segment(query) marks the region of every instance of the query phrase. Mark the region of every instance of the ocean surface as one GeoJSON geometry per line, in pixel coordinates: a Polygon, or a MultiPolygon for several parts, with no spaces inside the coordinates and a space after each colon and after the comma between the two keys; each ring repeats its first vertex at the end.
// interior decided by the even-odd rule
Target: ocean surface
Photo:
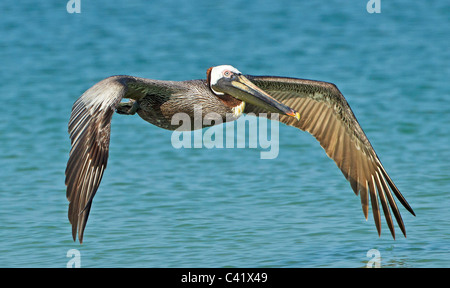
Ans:
{"type": "Polygon", "coordinates": [[[376,259],[381,267],[450,267],[450,1],[380,1],[382,13],[368,13],[365,1],[216,1],[204,0],[182,1],[92,1],[80,0],[80,13],[69,13],[65,1],[8,1],[0,1],[0,267],[367,267],[376,259]],[[397,237],[394,241],[383,218],[381,237],[377,234],[371,212],[366,222],[358,198],[337,167],[311,135],[291,127],[279,125],[279,155],[274,159],[260,159],[261,148],[174,148],[171,142],[172,132],[155,127],[136,116],[113,115],[109,164],[93,203],[82,246],[72,240],[64,180],[70,145],[67,127],[73,102],[89,87],[107,76],[122,74],[165,80],[203,79],[209,66],[231,64],[245,74],[286,76],[334,82],[346,98],[388,172],[416,213],[416,218],[400,206],[407,233],[405,239],[395,223],[397,237]]]}

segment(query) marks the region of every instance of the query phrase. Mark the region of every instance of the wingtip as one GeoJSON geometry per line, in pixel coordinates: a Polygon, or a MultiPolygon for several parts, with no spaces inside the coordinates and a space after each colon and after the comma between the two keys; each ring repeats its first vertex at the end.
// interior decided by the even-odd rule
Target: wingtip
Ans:
{"type": "Polygon", "coordinates": [[[368,205],[362,204],[362,208],[364,216],[366,221],[368,221],[369,207],[368,205]]]}
{"type": "Polygon", "coordinates": [[[402,228],[401,226],[402,234],[403,234],[405,238],[407,238],[406,231],[404,227],[402,228]]]}

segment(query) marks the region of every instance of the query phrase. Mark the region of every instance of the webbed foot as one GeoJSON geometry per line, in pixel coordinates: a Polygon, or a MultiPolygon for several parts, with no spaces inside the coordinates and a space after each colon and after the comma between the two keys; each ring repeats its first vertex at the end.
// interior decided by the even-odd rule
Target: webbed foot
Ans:
{"type": "Polygon", "coordinates": [[[134,115],[139,107],[139,106],[138,102],[134,100],[130,100],[129,102],[122,102],[117,106],[116,111],[118,114],[133,115],[134,115]]]}

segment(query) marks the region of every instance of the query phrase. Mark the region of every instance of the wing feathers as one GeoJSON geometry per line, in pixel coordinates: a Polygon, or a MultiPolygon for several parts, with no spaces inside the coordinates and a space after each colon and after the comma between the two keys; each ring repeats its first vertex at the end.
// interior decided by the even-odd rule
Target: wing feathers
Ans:
{"type": "Polygon", "coordinates": [[[76,240],[77,232],[80,243],[83,239],[83,234],[90,211],[93,198],[100,184],[105,169],[106,169],[109,151],[110,129],[112,115],[123,97],[138,100],[147,95],[169,96],[184,91],[185,87],[177,82],[154,80],[128,76],[114,76],[105,79],[96,84],[85,92],[74,104],[68,126],[68,130],[72,145],[65,173],[67,190],[66,195],[69,202],[68,217],[72,227],[73,240],[76,240]]]}
{"type": "MultiPolygon", "coordinates": [[[[360,195],[362,208],[365,218],[368,219],[369,199],[372,207],[373,216],[379,235],[381,230],[380,201],[387,222],[392,235],[395,239],[395,234],[389,209],[392,209],[398,224],[404,235],[406,236],[403,222],[393,196],[391,190],[408,211],[415,215],[412,209],[386,172],[369,141],[364,133],[345,99],[334,84],[323,82],[290,78],[262,76],[246,76],[253,82],[276,99],[300,113],[300,121],[296,121],[293,117],[279,116],[281,122],[311,133],[320,143],[330,158],[334,160],[351,186],[356,195],[360,195]]],[[[246,112],[252,112],[256,114],[266,112],[252,105],[247,105],[246,112]]]]}
{"type": "Polygon", "coordinates": [[[382,204],[383,212],[385,216],[388,226],[393,237],[395,240],[395,232],[392,219],[387,201],[386,196],[386,192],[381,184],[380,175],[378,171],[376,171],[376,184],[381,204],[382,204]]]}
{"type": "Polygon", "coordinates": [[[72,147],[66,169],[66,182],[67,190],[66,195],[70,203],[68,213],[69,220],[72,225],[72,234],[74,241],[78,232],[79,243],[82,243],[83,233],[90,210],[92,200],[98,188],[107,164],[110,134],[110,124],[112,116],[116,107],[126,93],[126,86],[119,82],[117,77],[112,77],[104,80],[98,83],[84,93],[74,104],[69,122],[68,129],[70,135],[72,147]]]}
{"type": "Polygon", "coordinates": [[[374,221],[379,235],[381,234],[381,220],[379,206],[377,190],[376,191],[374,180],[375,182],[374,177],[373,175],[369,176],[371,177],[369,182],[370,196],[374,221]]]}

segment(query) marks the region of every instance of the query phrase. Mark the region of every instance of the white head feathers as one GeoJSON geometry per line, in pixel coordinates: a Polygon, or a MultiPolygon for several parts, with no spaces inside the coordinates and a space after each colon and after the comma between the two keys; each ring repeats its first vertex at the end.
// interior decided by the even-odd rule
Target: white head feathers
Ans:
{"type": "Polygon", "coordinates": [[[210,75],[210,82],[209,84],[214,93],[218,95],[223,95],[223,93],[214,90],[213,87],[218,81],[218,80],[222,78],[227,77],[227,73],[232,72],[232,73],[241,74],[241,72],[234,67],[230,65],[219,65],[221,66],[216,66],[211,68],[210,75]]]}

